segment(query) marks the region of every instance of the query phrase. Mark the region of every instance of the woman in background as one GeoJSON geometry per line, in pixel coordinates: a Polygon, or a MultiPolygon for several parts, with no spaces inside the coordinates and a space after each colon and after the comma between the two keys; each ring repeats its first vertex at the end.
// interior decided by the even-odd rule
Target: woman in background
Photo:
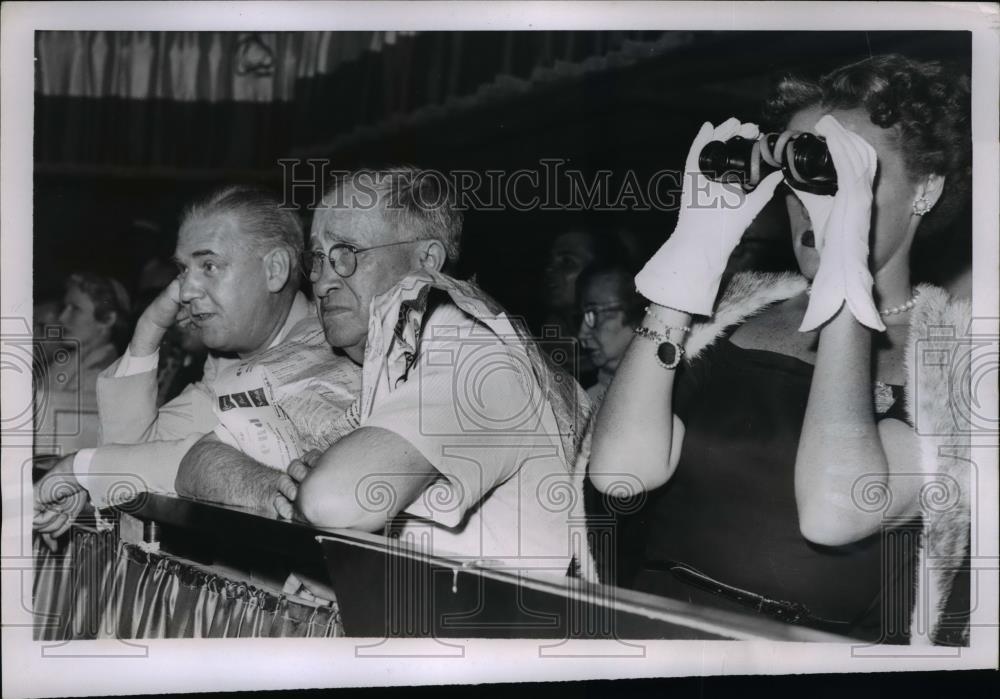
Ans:
{"type": "Polygon", "coordinates": [[[635,270],[622,259],[610,259],[594,263],[582,272],[578,278],[577,283],[581,321],[579,327],[578,338],[582,352],[587,356],[591,365],[596,369],[597,382],[586,389],[591,400],[596,406],[602,401],[620,362],[632,338],[634,326],[641,321],[645,302],[635,290],[634,283],[635,270]]]}
{"type": "Polygon", "coordinates": [[[708,141],[758,137],[758,127],[731,119],[716,127],[706,123],[694,140],[686,164],[684,205],[672,236],[635,279],[639,291],[652,303],[614,378],[596,422],[589,476],[600,491],[613,491],[623,469],[651,490],[640,571],[632,584],[639,589],[711,606],[747,611],[877,642],[945,640],[950,629],[944,606],[953,580],[952,571],[923,571],[926,583],[916,583],[918,557],[962,556],[968,540],[968,479],[960,458],[939,457],[937,448],[958,432],[950,413],[947,372],[914,362],[936,325],[966,329],[969,305],[953,302],[943,290],[911,282],[909,260],[914,241],[943,225],[967,197],[970,157],[968,80],[935,64],[884,55],[838,69],[815,83],[786,79],[767,108],[790,131],[809,131],[824,138],[836,170],[838,189],[832,197],[782,187],[791,218],[792,240],[801,275],[737,275],[716,305],[719,283],[730,251],[782,181],[782,172],[771,173],[734,208],[732,187],[707,180],[698,170],[698,155],[708,141]],[[927,487],[943,486],[942,500],[928,506],[927,487]],[[695,316],[710,318],[691,329],[695,316]],[[914,430],[916,420],[934,428],[914,430]]]}
{"type": "Polygon", "coordinates": [[[96,395],[97,376],[118,357],[127,342],[130,331],[129,315],[130,305],[128,294],[120,283],[113,278],[88,272],[71,274],[66,282],[62,308],[56,321],[56,332],[45,338],[47,362],[40,369],[35,389],[35,454],[63,454],[85,447],[96,446],[98,438],[96,395]]]}
{"type": "Polygon", "coordinates": [[[92,393],[96,390],[96,376],[114,361],[123,350],[129,334],[129,297],[122,284],[113,278],[86,272],[71,274],[67,281],[63,306],[57,321],[63,330],[63,337],[72,355],[71,370],[53,376],[54,386],[61,388],[78,386],[81,392],[92,393]]]}

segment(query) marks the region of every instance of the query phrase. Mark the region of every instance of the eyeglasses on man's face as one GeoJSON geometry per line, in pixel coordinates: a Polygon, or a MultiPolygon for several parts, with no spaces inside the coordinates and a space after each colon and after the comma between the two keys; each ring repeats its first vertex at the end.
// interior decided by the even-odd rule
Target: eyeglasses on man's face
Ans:
{"type": "Polygon", "coordinates": [[[614,311],[624,311],[625,307],[622,304],[617,303],[610,304],[587,306],[583,308],[583,322],[587,327],[592,329],[596,327],[602,314],[614,311]]]}
{"type": "Polygon", "coordinates": [[[309,250],[302,253],[302,271],[311,280],[318,279],[322,273],[324,260],[328,261],[334,272],[343,278],[351,277],[357,269],[357,256],[368,251],[411,243],[420,242],[417,240],[407,240],[362,248],[346,243],[338,243],[331,246],[327,252],[320,250],[309,250]]]}

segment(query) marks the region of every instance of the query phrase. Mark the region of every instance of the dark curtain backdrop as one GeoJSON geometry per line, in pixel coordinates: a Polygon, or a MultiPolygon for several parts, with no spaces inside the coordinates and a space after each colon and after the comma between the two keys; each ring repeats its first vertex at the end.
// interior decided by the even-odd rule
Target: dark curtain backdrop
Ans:
{"type": "Polygon", "coordinates": [[[277,158],[297,148],[322,148],[362,127],[371,127],[430,108],[459,107],[462,98],[491,87],[490,98],[529,90],[532,80],[545,82],[624,65],[691,41],[691,33],[632,32],[434,32],[414,34],[387,32],[226,33],[222,32],[44,32],[36,34],[36,160],[40,166],[221,170],[272,169],[277,158]]]}
{"type": "Polygon", "coordinates": [[[99,173],[141,176],[142,172],[184,178],[194,172],[203,178],[233,173],[245,177],[244,173],[275,168],[277,157],[290,149],[294,107],[293,103],[178,101],[162,99],[135,100],[118,97],[79,97],[47,96],[36,93],[35,146],[36,167],[45,172],[78,173],[83,176],[99,173]]]}
{"type": "MultiPolygon", "coordinates": [[[[693,32],[639,31],[400,32],[92,32],[44,31],[36,33],[36,164],[40,170],[159,171],[169,173],[274,172],[277,157],[348,155],[354,147],[393,144],[443,124],[445,132],[464,131],[470,115],[476,130],[491,135],[481,110],[504,116],[505,128],[532,125],[547,112],[555,95],[560,123],[570,127],[603,112],[629,128],[628,118],[648,110],[668,132],[674,122],[713,117],[718,109],[740,110],[759,105],[774,77],[787,72],[813,73],[876,53],[899,51],[913,56],[970,62],[968,32],[693,32]],[[510,103],[525,108],[512,115],[503,108],[510,103]]],[[[645,123],[636,137],[653,135],[645,123]]]]}
{"type": "MultiPolygon", "coordinates": [[[[643,183],[657,170],[678,166],[699,123],[731,116],[754,121],[773,81],[788,71],[814,75],[873,54],[897,51],[920,58],[949,60],[968,69],[971,44],[968,32],[634,32],[430,32],[417,34],[312,32],[305,34],[164,33],[151,37],[130,33],[40,32],[35,144],[35,297],[59,294],[64,277],[82,267],[113,274],[132,288],[143,260],[171,255],[178,217],[185,203],[226,182],[256,182],[282,188],[281,157],[325,158],[337,169],[404,162],[444,170],[539,170],[541,158],[560,158],[589,179],[603,169],[612,173],[608,190],[617,192],[627,171],[643,183]]],[[[646,250],[655,249],[673,225],[675,213],[659,211],[507,211],[467,212],[461,266],[514,314],[530,314],[538,305],[538,281],[550,240],[570,228],[635,231],[646,250]]],[[[922,279],[944,278],[969,262],[970,239],[967,215],[956,222],[955,235],[914,265],[922,279]]],[[[776,208],[760,225],[772,248],[771,267],[792,264],[784,213],[776,208]]]]}

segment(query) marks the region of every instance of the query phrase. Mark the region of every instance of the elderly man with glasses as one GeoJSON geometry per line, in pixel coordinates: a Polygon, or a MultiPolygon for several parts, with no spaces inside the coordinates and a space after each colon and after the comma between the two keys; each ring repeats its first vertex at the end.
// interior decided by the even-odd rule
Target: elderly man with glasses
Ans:
{"type": "MultiPolygon", "coordinates": [[[[582,506],[582,475],[574,466],[579,433],[590,411],[587,397],[572,378],[552,367],[522,326],[476,286],[444,274],[459,253],[462,217],[446,180],[438,174],[399,168],[351,175],[333,186],[316,212],[305,262],[328,343],[362,366],[362,393],[344,416],[347,434],[327,449],[291,463],[281,481],[275,507],[286,516],[304,519],[318,526],[383,532],[397,527],[401,536],[435,553],[541,574],[592,576],[582,506]]],[[[198,497],[213,491],[212,483],[232,468],[264,468],[236,450],[208,436],[187,453],[178,475],[177,491],[198,497]]]]}

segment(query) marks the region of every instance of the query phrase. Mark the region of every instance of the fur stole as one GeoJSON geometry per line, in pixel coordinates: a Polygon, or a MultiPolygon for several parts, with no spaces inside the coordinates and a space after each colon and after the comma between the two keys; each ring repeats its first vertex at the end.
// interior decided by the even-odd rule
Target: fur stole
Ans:
{"type": "MultiPolygon", "coordinates": [[[[923,524],[918,563],[917,586],[911,622],[911,644],[930,644],[937,635],[956,570],[961,563],[969,542],[971,497],[969,421],[969,367],[971,303],[953,300],[940,288],[922,284],[912,313],[905,357],[907,365],[906,407],[920,441],[920,476],[923,481],[918,501],[923,524]]],[[[797,274],[766,274],[747,272],[735,276],[723,294],[712,317],[694,326],[685,344],[685,357],[688,362],[717,340],[728,327],[745,321],[775,302],[786,300],[804,291],[808,282],[797,274]]]]}

